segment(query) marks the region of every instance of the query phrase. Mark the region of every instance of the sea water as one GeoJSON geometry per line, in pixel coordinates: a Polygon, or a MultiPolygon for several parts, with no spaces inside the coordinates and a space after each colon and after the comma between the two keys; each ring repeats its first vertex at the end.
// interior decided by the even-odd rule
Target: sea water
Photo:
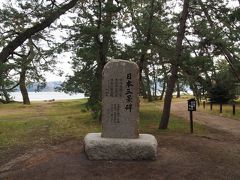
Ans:
{"type": "MultiPolygon", "coordinates": [[[[28,93],[30,100],[30,101],[34,101],[51,100],[59,100],[76,99],[81,99],[85,98],[84,94],[83,93],[73,94],[72,95],[64,93],[65,92],[30,92],[28,93]]],[[[22,101],[22,96],[20,92],[12,92],[11,95],[12,99],[16,101],[22,101]]]]}

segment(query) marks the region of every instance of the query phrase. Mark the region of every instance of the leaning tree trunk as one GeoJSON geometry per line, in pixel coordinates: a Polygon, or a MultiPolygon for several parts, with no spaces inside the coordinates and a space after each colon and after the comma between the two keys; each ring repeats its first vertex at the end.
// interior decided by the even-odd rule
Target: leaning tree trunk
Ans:
{"type": "Polygon", "coordinates": [[[27,89],[26,86],[26,82],[25,84],[26,78],[26,70],[22,69],[21,74],[20,72],[20,76],[19,85],[23,100],[23,104],[28,105],[30,105],[30,102],[27,89]]]}
{"type": "Polygon", "coordinates": [[[186,20],[187,20],[189,5],[189,0],[184,0],[183,9],[180,21],[180,23],[177,36],[176,50],[175,57],[172,63],[171,71],[171,75],[168,81],[166,93],[164,101],[164,104],[163,111],[159,127],[161,129],[165,129],[168,127],[168,123],[169,121],[171,104],[173,91],[174,91],[175,82],[177,81],[178,67],[179,66],[182,54],[182,42],[184,37],[186,20]]]}

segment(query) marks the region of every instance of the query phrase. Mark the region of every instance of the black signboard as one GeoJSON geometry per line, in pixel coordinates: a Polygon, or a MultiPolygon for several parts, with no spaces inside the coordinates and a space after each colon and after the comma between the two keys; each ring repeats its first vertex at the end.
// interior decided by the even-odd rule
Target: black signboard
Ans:
{"type": "Polygon", "coordinates": [[[196,101],[193,97],[192,99],[189,99],[188,102],[188,111],[196,111],[196,101]]]}

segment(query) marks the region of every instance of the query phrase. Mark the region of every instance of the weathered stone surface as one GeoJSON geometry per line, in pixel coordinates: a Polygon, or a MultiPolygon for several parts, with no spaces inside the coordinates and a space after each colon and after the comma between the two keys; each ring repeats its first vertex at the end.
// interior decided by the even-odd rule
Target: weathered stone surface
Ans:
{"type": "Polygon", "coordinates": [[[103,138],[101,137],[101,133],[90,133],[85,136],[84,140],[85,146],[85,151],[87,155],[90,160],[155,160],[157,156],[157,142],[154,136],[147,134],[140,134],[138,139],[132,139],[110,138],[103,138]]]}
{"type": "Polygon", "coordinates": [[[136,63],[128,61],[122,60],[114,60],[107,63],[104,68],[103,72],[102,87],[102,137],[109,138],[138,138],[139,136],[138,130],[139,110],[139,69],[136,63]]]}
{"type": "Polygon", "coordinates": [[[123,60],[115,60],[108,63],[104,66],[102,84],[102,133],[91,133],[86,135],[84,139],[84,147],[87,155],[90,160],[152,160],[156,159],[157,153],[157,142],[154,136],[147,134],[139,134],[138,131],[139,109],[139,70],[137,64],[135,63],[123,60]]]}

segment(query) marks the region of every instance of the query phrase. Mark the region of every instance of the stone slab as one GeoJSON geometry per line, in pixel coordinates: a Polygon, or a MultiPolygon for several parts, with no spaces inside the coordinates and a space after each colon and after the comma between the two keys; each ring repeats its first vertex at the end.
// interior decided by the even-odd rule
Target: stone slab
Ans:
{"type": "Polygon", "coordinates": [[[105,65],[103,70],[102,79],[102,137],[107,138],[138,138],[139,136],[138,130],[139,110],[139,69],[137,64],[133,62],[117,59],[119,60],[112,60],[105,65]]]}
{"type": "Polygon", "coordinates": [[[111,138],[103,138],[101,137],[101,133],[90,133],[85,136],[84,141],[84,145],[85,151],[87,155],[90,160],[155,160],[157,156],[157,145],[158,147],[157,141],[154,136],[153,136],[149,134],[140,134],[138,139],[133,139],[111,138]]]}

